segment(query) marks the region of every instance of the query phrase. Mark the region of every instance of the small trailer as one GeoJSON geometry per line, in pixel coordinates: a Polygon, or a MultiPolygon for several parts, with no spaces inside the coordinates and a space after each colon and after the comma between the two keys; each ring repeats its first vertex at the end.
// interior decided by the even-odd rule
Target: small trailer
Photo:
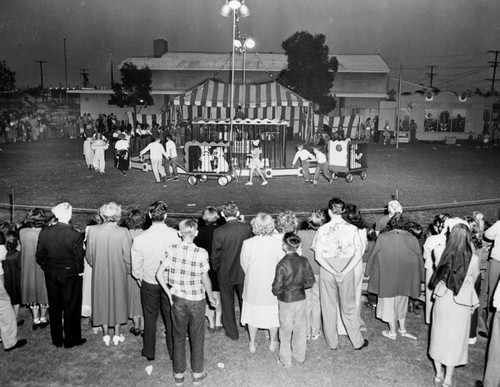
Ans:
{"type": "Polygon", "coordinates": [[[354,180],[354,174],[359,174],[361,179],[364,180],[367,178],[367,155],[368,145],[366,142],[352,141],[349,139],[341,141],[337,140],[333,141],[329,141],[328,148],[328,156],[329,168],[332,172],[332,177],[334,180],[341,176],[345,177],[346,181],[350,183],[354,180]]]}
{"type": "Polygon", "coordinates": [[[195,185],[199,182],[204,183],[211,178],[216,178],[219,185],[224,186],[238,177],[232,166],[232,152],[230,143],[226,141],[216,142],[206,142],[190,141],[185,144],[184,150],[185,152],[185,160],[186,172],[188,175],[187,183],[191,185],[195,185]]]}

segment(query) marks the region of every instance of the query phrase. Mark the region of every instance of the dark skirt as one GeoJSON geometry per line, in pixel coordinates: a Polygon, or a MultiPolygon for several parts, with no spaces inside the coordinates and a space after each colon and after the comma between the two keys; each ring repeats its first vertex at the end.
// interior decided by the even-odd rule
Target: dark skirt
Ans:
{"type": "Polygon", "coordinates": [[[7,292],[11,300],[11,305],[16,305],[21,304],[22,297],[21,294],[21,256],[20,252],[16,251],[14,252],[8,252],[6,258],[2,263],[4,272],[4,285],[7,292]]]}
{"type": "Polygon", "coordinates": [[[126,150],[119,150],[118,152],[117,150],[118,164],[118,166],[117,164],[119,170],[124,171],[129,169],[129,152],[126,150]]]}

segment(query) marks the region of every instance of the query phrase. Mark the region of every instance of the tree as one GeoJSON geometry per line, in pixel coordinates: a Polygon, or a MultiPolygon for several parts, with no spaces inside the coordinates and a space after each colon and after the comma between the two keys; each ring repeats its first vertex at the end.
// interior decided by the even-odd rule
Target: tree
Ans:
{"type": "Polygon", "coordinates": [[[288,58],[288,65],[287,70],[279,77],[279,82],[293,91],[316,104],[319,108],[315,109],[318,113],[327,114],[336,107],[336,100],[329,94],[338,68],[338,62],[335,57],[329,58],[329,49],[325,42],[325,36],[322,34],[313,35],[305,30],[294,34],[281,44],[288,58]]]}
{"type": "Polygon", "coordinates": [[[0,61],[0,92],[4,92],[13,91],[15,88],[15,72],[10,69],[7,65],[5,61],[0,61]]]}
{"type": "Polygon", "coordinates": [[[114,103],[121,107],[125,106],[132,107],[136,115],[142,108],[154,104],[153,99],[150,93],[152,89],[152,74],[150,69],[146,67],[139,69],[132,63],[127,62],[122,65],[120,70],[121,76],[121,83],[114,83],[113,88],[114,94],[112,99],[114,103]]]}

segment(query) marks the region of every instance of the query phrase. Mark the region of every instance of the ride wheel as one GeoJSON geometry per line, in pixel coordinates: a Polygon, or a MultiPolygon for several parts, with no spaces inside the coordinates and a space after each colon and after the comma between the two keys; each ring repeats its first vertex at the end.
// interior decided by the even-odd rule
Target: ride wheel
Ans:
{"type": "Polygon", "coordinates": [[[228,176],[220,176],[217,181],[220,186],[226,186],[229,182],[228,178],[226,177],[228,176]]]}
{"type": "Polygon", "coordinates": [[[351,173],[348,173],[346,176],[346,180],[349,184],[350,183],[353,181],[354,177],[351,173]]]}
{"type": "Polygon", "coordinates": [[[190,175],[187,180],[188,184],[192,186],[196,185],[198,180],[195,175],[190,175]]]}
{"type": "Polygon", "coordinates": [[[361,180],[365,180],[367,177],[367,173],[366,171],[362,171],[360,175],[361,180]]]}

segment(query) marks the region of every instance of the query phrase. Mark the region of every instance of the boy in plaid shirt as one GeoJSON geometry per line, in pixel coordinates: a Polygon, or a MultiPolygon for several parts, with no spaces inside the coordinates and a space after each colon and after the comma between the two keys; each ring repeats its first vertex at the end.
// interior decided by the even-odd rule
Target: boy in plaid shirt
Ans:
{"type": "Polygon", "coordinates": [[[186,365],[186,337],[189,332],[191,347],[191,365],[193,376],[193,384],[197,385],[203,382],[209,374],[204,371],[204,349],[205,327],[204,322],[206,302],[205,291],[211,305],[215,307],[217,302],[213,296],[211,283],[208,275],[209,265],[208,254],[206,250],[197,247],[193,242],[198,233],[198,227],[196,222],[192,220],[182,220],[179,225],[179,233],[183,241],[179,244],[174,244],[167,249],[165,260],[161,263],[156,275],[159,283],[168,295],[172,307],[173,335],[173,371],[176,385],[182,385],[185,379],[186,365]]]}

